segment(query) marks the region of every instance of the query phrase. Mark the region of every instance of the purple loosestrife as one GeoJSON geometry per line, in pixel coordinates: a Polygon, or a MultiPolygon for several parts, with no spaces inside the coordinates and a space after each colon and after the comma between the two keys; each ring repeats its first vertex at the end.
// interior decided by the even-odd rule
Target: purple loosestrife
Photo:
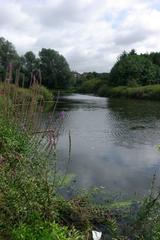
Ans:
{"type": "Polygon", "coordinates": [[[62,110],[59,114],[60,121],[61,120],[63,120],[65,116],[64,110],[63,112],[62,110]]]}

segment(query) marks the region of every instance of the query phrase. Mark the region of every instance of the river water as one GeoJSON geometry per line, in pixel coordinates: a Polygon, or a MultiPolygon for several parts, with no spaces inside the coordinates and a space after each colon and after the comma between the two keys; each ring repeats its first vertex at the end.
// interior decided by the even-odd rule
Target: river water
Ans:
{"type": "Polygon", "coordinates": [[[64,130],[60,137],[58,145],[58,158],[61,169],[66,169],[66,164],[68,156],[68,149],[69,143],[68,136],[69,130],[71,134],[71,157],[69,165],[67,164],[67,172],[75,175],[75,179],[72,184],[84,188],[89,188],[95,186],[106,189],[110,192],[119,193],[130,196],[134,194],[143,195],[148,193],[152,182],[153,176],[156,172],[157,186],[159,186],[160,160],[160,151],[157,150],[157,146],[160,142],[160,102],[130,100],[126,99],[111,99],[85,95],[75,94],[60,98],[58,106],[58,111],[65,111],[65,116],[63,125],[64,130]]]}

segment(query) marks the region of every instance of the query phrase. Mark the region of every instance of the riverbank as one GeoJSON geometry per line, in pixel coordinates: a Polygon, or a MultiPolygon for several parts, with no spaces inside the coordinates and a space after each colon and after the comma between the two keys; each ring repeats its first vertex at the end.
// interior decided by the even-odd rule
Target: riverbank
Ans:
{"type": "MultiPolygon", "coordinates": [[[[58,189],[63,186],[64,181],[64,177],[57,172],[55,161],[56,161],[55,148],[52,132],[47,133],[45,128],[41,138],[33,137],[33,133],[38,128],[34,117],[35,109],[31,106],[35,97],[32,95],[32,100],[27,103],[31,105],[26,109],[24,105],[15,112],[15,108],[11,101],[11,106],[5,105],[8,110],[0,108],[0,214],[1,218],[0,229],[0,233],[1,239],[26,240],[49,240],[76,240],[91,240],[91,230],[102,231],[105,235],[104,239],[113,239],[117,240],[134,239],[146,239],[147,235],[155,238],[159,236],[159,223],[160,217],[157,210],[159,207],[158,201],[159,195],[154,196],[152,195],[143,202],[133,202],[127,203],[109,200],[100,205],[94,203],[93,199],[95,195],[94,191],[91,192],[79,193],[74,198],[67,200],[58,194],[58,189]],[[41,145],[44,141],[46,138],[45,145],[41,145]],[[26,119],[22,113],[26,115],[26,119]]],[[[62,123],[61,115],[57,121],[62,123]]],[[[100,196],[99,188],[96,193],[100,196]]],[[[48,125],[46,129],[51,129],[48,125]]]]}
{"type": "Polygon", "coordinates": [[[106,97],[125,98],[141,99],[156,100],[160,101],[160,84],[151,85],[141,86],[130,87],[128,86],[123,86],[113,87],[109,86],[103,82],[102,81],[98,81],[88,80],[79,88],[78,87],[77,92],[84,93],[84,94],[88,93],[97,95],[98,96],[106,97]]]}
{"type": "Polygon", "coordinates": [[[158,85],[151,85],[143,86],[131,87],[121,86],[112,88],[105,86],[101,87],[98,91],[97,93],[99,96],[112,97],[128,98],[141,99],[156,100],[160,100],[160,85],[156,84],[158,85]]]}
{"type": "Polygon", "coordinates": [[[67,240],[84,239],[82,234],[78,233],[72,226],[68,229],[66,225],[64,226],[62,217],[64,217],[63,211],[71,211],[71,205],[59,197],[55,195],[55,190],[56,184],[52,185],[48,180],[49,175],[45,161],[44,155],[37,154],[30,143],[29,137],[18,129],[17,126],[1,116],[0,121],[0,137],[1,141],[0,156],[0,202],[0,214],[1,218],[0,231],[0,239],[11,239],[20,240],[24,239],[27,240],[31,239],[35,240],[42,239],[62,239],[67,240]],[[31,155],[28,153],[35,154],[34,158],[31,159],[28,155],[31,155]]]}
{"type": "MultiPolygon", "coordinates": [[[[44,110],[39,97],[39,92],[40,86],[34,86],[30,89],[22,89],[12,85],[6,84],[1,93],[0,124],[0,239],[5,240],[11,239],[16,240],[40,240],[57,239],[67,240],[84,239],[84,232],[82,233],[73,226],[70,214],[72,213],[76,219],[80,218],[80,213],[73,208],[70,202],[66,201],[56,193],[62,179],[56,172],[56,167],[50,169],[50,160],[55,166],[55,143],[58,132],[55,128],[56,136],[52,142],[48,139],[52,132],[45,130],[51,127],[47,124],[46,129],[41,129],[41,133],[35,137],[35,133],[39,130],[40,121],[39,116],[44,110]],[[41,143],[45,137],[47,142],[41,143]],[[52,150],[52,156],[50,153],[52,150]]],[[[60,125],[56,126],[59,130],[60,125]]],[[[57,121],[61,122],[61,118],[57,121]]]]}
{"type": "Polygon", "coordinates": [[[42,86],[38,86],[38,88],[34,89],[36,87],[28,88],[24,88],[14,85],[16,84],[12,84],[2,83],[1,81],[0,86],[0,97],[4,98],[3,97],[6,92],[8,92],[8,95],[12,101],[14,97],[15,98],[20,102],[23,102],[25,98],[27,101],[31,101],[33,94],[37,93],[36,94],[37,100],[40,101],[52,101],[54,96],[52,92],[45,87],[41,85],[42,86]]]}
{"type": "MultiPolygon", "coordinates": [[[[139,202],[127,203],[121,203],[109,201],[104,205],[97,205],[92,202],[92,198],[95,192],[77,195],[75,198],[68,200],[63,199],[63,197],[57,194],[58,183],[47,180],[53,175],[53,171],[48,171],[48,164],[46,167],[46,160],[45,155],[39,154],[34,152],[34,158],[30,159],[30,154],[33,155],[32,148],[29,142],[29,138],[10,122],[1,116],[0,121],[0,135],[1,143],[0,158],[1,162],[0,175],[0,187],[1,191],[0,198],[0,214],[1,218],[0,231],[0,239],[5,240],[11,239],[16,240],[46,240],[59,240],[81,240],[92,239],[91,232],[93,229],[103,232],[104,239],[124,240],[129,238],[132,239],[142,239],[141,237],[154,234],[156,240],[159,235],[159,214],[155,212],[159,206],[157,202],[157,198],[146,199],[141,206],[139,202]]],[[[152,238],[143,238],[146,239],[154,239],[152,238]]]]}

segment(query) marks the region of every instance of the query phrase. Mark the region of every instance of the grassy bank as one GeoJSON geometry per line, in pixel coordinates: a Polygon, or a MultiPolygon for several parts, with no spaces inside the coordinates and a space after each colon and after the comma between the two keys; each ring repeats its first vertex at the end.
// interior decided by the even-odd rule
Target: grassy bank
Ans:
{"type": "Polygon", "coordinates": [[[27,240],[34,239],[32,240],[44,239],[62,239],[66,240],[83,239],[81,234],[79,234],[71,225],[69,228],[63,224],[63,211],[68,211],[71,209],[71,205],[56,195],[56,185],[48,181],[49,173],[47,168],[46,159],[47,156],[36,153],[29,141],[29,137],[25,134],[12,123],[1,117],[0,122],[0,136],[1,142],[0,161],[1,165],[0,172],[0,214],[1,218],[0,229],[0,239],[10,239],[21,240],[25,239],[27,240]]]}
{"type": "Polygon", "coordinates": [[[85,82],[82,85],[77,91],[81,93],[85,93],[94,94],[98,96],[109,97],[117,97],[128,98],[143,99],[156,100],[160,100],[160,86],[159,84],[143,86],[129,87],[131,86],[125,86],[111,87],[99,80],[93,79],[85,82]]]}
{"type": "MultiPolygon", "coordinates": [[[[10,84],[2,83],[1,81],[0,86],[0,96],[3,96],[6,91],[8,91],[8,94],[11,99],[11,100],[15,97],[20,101],[18,102],[23,102],[24,99],[31,101],[33,95],[35,91],[34,87],[30,88],[24,88],[17,86],[14,84],[10,84]]],[[[39,101],[43,100],[45,101],[49,101],[53,100],[53,93],[45,87],[43,86],[38,86],[37,90],[36,91],[37,100],[39,101]]]]}
{"type": "Polygon", "coordinates": [[[43,105],[40,96],[40,89],[45,90],[39,86],[34,85],[31,89],[22,89],[10,84],[7,84],[1,88],[0,129],[0,239],[9,240],[46,240],[51,239],[56,240],[60,239],[65,240],[85,239],[83,234],[78,231],[73,225],[65,213],[66,212],[74,214],[78,219],[78,214],[71,204],[57,194],[57,188],[60,187],[62,180],[56,169],[56,164],[55,147],[59,132],[61,121],[63,119],[58,119],[57,129],[51,129],[50,118],[48,125],[42,128],[40,122],[40,117],[43,112],[43,105]],[[44,137],[46,140],[44,143],[44,137]]]}
{"type": "Polygon", "coordinates": [[[132,98],[139,99],[159,100],[160,100],[160,85],[148,85],[146,86],[130,87],[118,86],[120,87],[109,88],[109,90],[106,86],[103,90],[99,90],[99,95],[103,96],[116,97],[132,98]]]}
{"type": "MultiPolygon", "coordinates": [[[[67,200],[62,197],[57,191],[65,186],[65,176],[60,173],[57,168],[56,145],[59,134],[59,130],[63,122],[62,115],[60,115],[54,129],[52,122],[54,118],[54,111],[50,116],[46,128],[41,129],[40,120],[37,113],[42,113],[42,106],[38,101],[34,93],[38,90],[33,87],[31,99],[28,99],[19,106],[17,98],[10,98],[10,84],[3,94],[3,101],[4,107],[0,109],[0,240],[9,240],[92,240],[91,233],[92,230],[103,231],[104,239],[125,240],[130,239],[134,240],[147,239],[151,239],[158,240],[160,235],[160,218],[159,193],[153,193],[143,201],[139,202],[120,202],[106,199],[105,203],[99,205],[94,202],[95,194],[100,195],[100,191],[85,192],[81,193],[77,191],[77,195],[71,199],[67,200]]],[[[17,92],[17,88],[13,95],[17,92]]]]}

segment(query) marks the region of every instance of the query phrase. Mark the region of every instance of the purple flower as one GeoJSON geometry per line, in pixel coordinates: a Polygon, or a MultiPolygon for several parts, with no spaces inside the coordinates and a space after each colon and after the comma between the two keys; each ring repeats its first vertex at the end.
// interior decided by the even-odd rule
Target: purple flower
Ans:
{"type": "Polygon", "coordinates": [[[64,119],[65,115],[64,111],[62,111],[59,113],[59,117],[62,121],[64,119]]]}

